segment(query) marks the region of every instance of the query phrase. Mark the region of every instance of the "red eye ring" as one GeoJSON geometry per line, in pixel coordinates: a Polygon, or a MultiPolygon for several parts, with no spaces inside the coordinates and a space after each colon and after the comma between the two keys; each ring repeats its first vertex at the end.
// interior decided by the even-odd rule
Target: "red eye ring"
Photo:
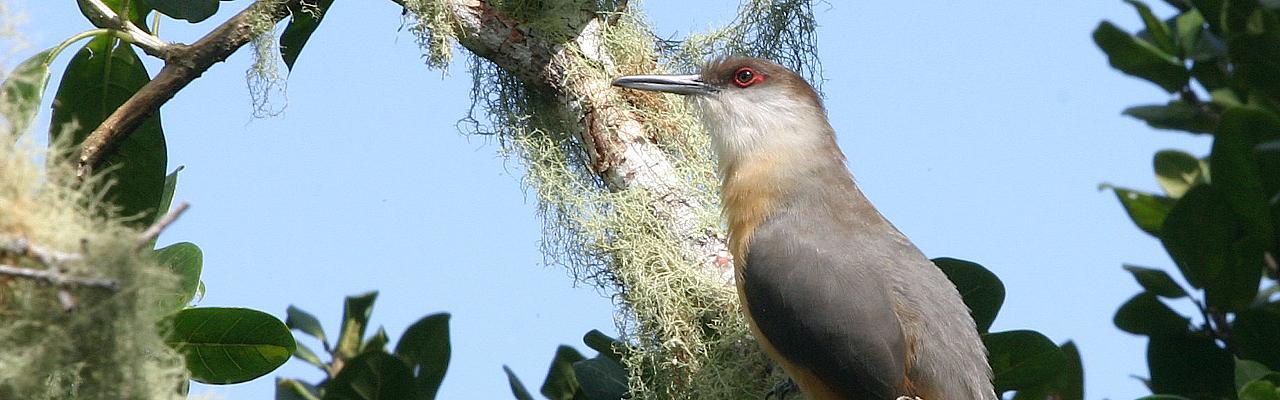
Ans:
{"type": "Polygon", "coordinates": [[[741,88],[745,88],[760,82],[764,81],[764,76],[750,67],[741,67],[735,71],[732,78],[732,82],[737,86],[741,88]]]}

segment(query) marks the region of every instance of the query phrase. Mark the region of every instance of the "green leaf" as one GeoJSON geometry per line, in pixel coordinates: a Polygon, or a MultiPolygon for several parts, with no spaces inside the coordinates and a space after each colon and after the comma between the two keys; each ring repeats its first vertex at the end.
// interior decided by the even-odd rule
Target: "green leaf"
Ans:
{"type": "Polygon", "coordinates": [[[625,344],[594,329],[584,335],[583,342],[590,348],[594,349],[602,355],[620,364],[626,355],[625,353],[627,349],[625,344]]]}
{"type": "Polygon", "coordinates": [[[1167,197],[1104,184],[1113,191],[1135,225],[1145,232],[1160,239],[1163,226],[1169,212],[1174,208],[1176,201],[1167,197]]]}
{"type": "Polygon", "coordinates": [[[343,321],[335,351],[339,357],[350,358],[357,355],[366,330],[368,321],[371,315],[374,302],[378,293],[374,291],[359,295],[346,297],[344,304],[344,310],[343,321]]]}
{"type": "Polygon", "coordinates": [[[26,132],[37,113],[50,77],[50,64],[53,59],[53,49],[49,49],[32,56],[17,66],[0,86],[0,116],[8,122],[12,137],[16,138],[26,132]]]}
{"type": "Polygon", "coordinates": [[[321,397],[317,388],[314,386],[302,381],[277,377],[276,384],[276,391],[275,400],[319,400],[321,397]]]}
{"type": "Polygon", "coordinates": [[[943,257],[932,260],[956,287],[964,302],[970,309],[979,333],[986,333],[989,329],[1001,308],[1005,295],[1005,288],[997,276],[979,264],[963,260],[943,257]]]}
{"type": "Polygon", "coordinates": [[[1192,9],[1184,12],[1175,17],[1173,21],[1174,30],[1173,35],[1175,40],[1178,44],[1179,52],[1184,55],[1192,56],[1194,58],[1196,51],[1200,44],[1201,37],[1205,30],[1205,21],[1202,14],[1197,10],[1192,9]]]}
{"type": "Polygon", "coordinates": [[[1280,139],[1280,118],[1270,112],[1254,108],[1232,107],[1222,115],[1222,121],[1215,136],[1209,161],[1215,177],[1215,183],[1247,231],[1241,250],[1246,258],[1254,259],[1255,266],[1261,266],[1261,252],[1277,239],[1269,209],[1270,195],[1280,190],[1280,167],[1280,157],[1260,153],[1256,148],[1266,142],[1280,139]]]}
{"type": "Polygon", "coordinates": [[[164,341],[184,355],[187,367],[194,380],[210,384],[228,384],[248,381],[271,372],[288,360],[295,349],[295,343],[287,327],[275,317],[260,311],[242,308],[208,308],[186,308],[175,314],[164,341]]]}
{"type": "Polygon", "coordinates": [[[1066,359],[1065,368],[1053,378],[1035,387],[1019,389],[1012,400],[1043,400],[1047,399],[1066,400],[1083,400],[1083,372],[1078,350],[1073,342],[1068,341],[1060,347],[1066,359]]]}
{"type": "Polygon", "coordinates": [[[1201,169],[1200,160],[1190,154],[1176,150],[1161,150],[1154,155],[1153,165],[1158,183],[1172,199],[1179,198],[1194,185],[1207,183],[1205,176],[1201,169]]]}
{"type": "Polygon", "coordinates": [[[412,369],[399,358],[383,352],[368,352],[349,360],[338,374],[325,385],[326,391],[324,399],[363,400],[401,400],[422,398],[415,385],[412,369]]]}
{"type": "Polygon", "coordinates": [[[1067,359],[1059,347],[1042,334],[1028,330],[1011,331],[983,334],[982,339],[987,348],[994,378],[994,383],[997,393],[1035,387],[1052,379],[1066,368],[1067,359]]]}
{"type": "Polygon", "coordinates": [[[1274,11],[1261,6],[1258,1],[1228,1],[1224,16],[1228,52],[1237,76],[1243,79],[1251,91],[1270,98],[1274,102],[1280,101],[1280,81],[1275,78],[1280,75],[1280,16],[1274,11]]]}
{"type": "Polygon", "coordinates": [[[504,365],[503,370],[507,376],[509,385],[513,395],[518,400],[535,400],[530,393],[510,368],[504,365]]]}
{"type": "Polygon", "coordinates": [[[1139,400],[1192,400],[1185,397],[1174,395],[1149,395],[1151,396],[1146,396],[1136,399],[1139,400]]]}
{"type": "Polygon", "coordinates": [[[297,2],[291,2],[288,7],[291,15],[291,20],[282,34],[280,40],[280,50],[282,59],[291,71],[298,56],[310,37],[322,21],[333,0],[302,0],[297,2]]]}
{"type": "Polygon", "coordinates": [[[1135,106],[1125,109],[1122,114],[1142,120],[1152,127],[1159,129],[1178,130],[1196,133],[1210,133],[1215,128],[1217,121],[1215,116],[1207,110],[1187,103],[1181,100],[1169,101],[1166,105],[1153,105],[1135,106]]]}
{"type": "Polygon", "coordinates": [[[317,354],[308,347],[300,343],[295,343],[296,347],[293,356],[318,368],[327,373],[328,371],[328,366],[321,360],[317,354]]]}
{"type": "Polygon", "coordinates": [[[1164,0],[1166,3],[1182,12],[1186,12],[1192,8],[1191,4],[1186,0],[1164,0]]]}
{"type": "Polygon", "coordinates": [[[396,345],[395,354],[418,371],[415,381],[420,394],[426,399],[434,398],[447,371],[451,355],[451,342],[449,330],[450,313],[439,313],[422,318],[406,329],[396,345]]]}
{"type": "MultiPolygon", "coordinates": [[[[51,127],[51,136],[78,145],[106,118],[151,79],[132,47],[111,36],[97,36],[74,56],[67,67],[55,96],[51,127]]],[[[159,114],[157,111],[142,122],[136,130],[124,140],[117,149],[106,157],[99,171],[106,171],[107,179],[116,182],[107,190],[107,200],[121,207],[120,215],[141,217],[131,221],[130,225],[141,228],[148,226],[159,216],[157,208],[163,196],[167,162],[166,147],[159,114]]]]}
{"type": "Polygon", "coordinates": [[[157,11],[175,19],[188,21],[190,23],[198,23],[208,18],[216,13],[219,7],[219,0],[143,0],[157,11]]]}
{"type": "Polygon", "coordinates": [[[1280,400],[1280,388],[1277,388],[1276,384],[1267,380],[1259,380],[1246,384],[1239,392],[1239,400],[1280,400]]]}
{"type": "Polygon", "coordinates": [[[1136,9],[1144,23],[1146,30],[1150,35],[1157,46],[1166,53],[1171,54],[1179,54],[1179,49],[1167,27],[1161,20],[1154,15],[1150,8],[1143,2],[1136,0],[1123,0],[1127,3],[1131,5],[1136,9]]]}
{"type": "Polygon", "coordinates": [[[1223,29],[1221,25],[1223,13],[1223,4],[1225,0],[1189,0],[1201,13],[1204,17],[1212,32],[1221,33],[1223,29]]]}
{"type": "Polygon", "coordinates": [[[1235,359],[1234,383],[1237,390],[1242,389],[1246,384],[1263,377],[1272,372],[1264,365],[1254,361],[1242,359],[1235,359]]]}
{"type": "Polygon", "coordinates": [[[373,351],[378,351],[385,352],[385,348],[389,340],[384,328],[380,326],[373,336],[366,340],[361,346],[360,353],[363,353],[373,351]]]}
{"type": "Polygon", "coordinates": [[[318,339],[328,347],[326,335],[318,319],[311,314],[294,306],[290,305],[287,309],[286,325],[291,329],[298,330],[318,339]]]}
{"type": "Polygon", "coordinates": [[[1233,360],[1230,353],[1218,347],[1212,339],[1202,336],[1180,335],[1158,335],[1150,337],[1147,354],[1153,392],[1163,394],[1174,394],[1194,398],[1229,398],[1233,392],[1233,360]]]}
{"type": "Polygon", "coordinates": [[[1093,40],[1107,55],[1111,66],[1123,72],[1155,83],[1170,93],[1176,92],[1186,85],[1190,76],[1187,70],[1179,60],[1144,41],[1133,37],[1110,22],[1104,21],[1093,32],[1093,40]]]}
{"type": "Polygon", "coordinates": [[[602,355],[593,358],[573,363],[573,369],[585,399],[590,400],[615,400],[624,398],[628,390],[628,379],[626,370],[622,365],[602,355]]]}
{"type": "Polygon", "coordinates": [[[166,309],[179,309],[189,304],[194,298],[199,286],[202,269],[202,251],[197,245],[187,242],[180,242],[154,251],[154,255],[158,263],[170,269],[178,278],[177,292],[165,297],[163,301],[166,309]]]}
{"type": "Polygon", "coordinates": [[[171,207],[173,197],[175,193],[178,175],[185,167],[183,166],[179,166],[165,177],[164,186],[158,209],[167,212],[171,207]]]}
{"type": "Polygon", "coordinates": [[[577,379],[573,365],[578,362],[584,360],[583,356],[577,351],[571,347],[562,345],[558,349],[549,369],[547,376],[540,390],[542,394],[551,400],[572,400],[584,395],[577,379]]]}
{"type": "Polygon", "coordinates": [[[1188,296],[1188,293],[1177,283],[1172,278],[1169,274],[1162,270],[1131,265],[1124,265],[1123,268],[1134,276],[1137,281],[1146,291],[1161,297],[1170,298],[1179,298],[1188,296]]]}
{"type": "Polygon", "coordinates": [[[1266,306],[1252,308],[1238,313],[1232,323],[1232,343],[1237,355],[1242,358],[1259,362],[1274,370],[1280,370],[1280,325],[1280,305],[1270,304],[1266,306]]]}
{"type": "Polygon", "coordinates": [[[1159,300],[1155,294],[1144,292],[1132,298],[1120,307],[1114,318],[1114,324],[1120,329],[1130,333],[1142,335],[1164,335],[1171,334],[1175,335],[1185,333],[1189,324],[1189,320],[1175,312],[1159,300]]]}
{"type": "MultiPolygon", "coordinates": [[[[1243,309],[1251,303],[1256,295],[1262,267],[1262,253],[1245,237],[1243,224],[1233,213],[1215,184],[1195,186],[1181,198],[1165,220],[1161,233],[1162,243],[1180,269],[1186,279],[1193,287],[1205,289],[1205,296],[1209,306],[1224,311],[1234,311],[1243,309]]],[[[1220,176],[1213,181],[1221,182],[1220,176]]]]}

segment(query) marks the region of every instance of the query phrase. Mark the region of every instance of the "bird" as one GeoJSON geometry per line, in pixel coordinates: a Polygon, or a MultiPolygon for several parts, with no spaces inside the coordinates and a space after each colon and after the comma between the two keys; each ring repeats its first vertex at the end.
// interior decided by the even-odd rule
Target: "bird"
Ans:
{"type": "Polygon", "coordinates": [[[720,196],[739,299],[754,338],[809,400],[852,399],[996,400],[987,354],[968,307],[949,279],[902,233],[878,211],[857,186],[840,149],[821,97],[801,75],[766,59],[731,56],[709,60],[696,75],[630,75],[613,80],[614,87],[687,95],[711,138],[720,177],[720,196]]]}

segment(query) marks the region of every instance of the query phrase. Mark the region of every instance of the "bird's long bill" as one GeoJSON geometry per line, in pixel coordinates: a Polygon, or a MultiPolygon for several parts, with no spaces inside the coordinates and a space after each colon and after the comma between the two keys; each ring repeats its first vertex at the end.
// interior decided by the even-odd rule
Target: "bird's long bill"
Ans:
{"type": "Polygon", "coordinates": [[[613,81],[613,85],[623,87],[640,90],[664,92],[685,95],[701,95],[713,93],[716,89],[702,81],[701,75],[633,75],[620,77],[613,81]]]}

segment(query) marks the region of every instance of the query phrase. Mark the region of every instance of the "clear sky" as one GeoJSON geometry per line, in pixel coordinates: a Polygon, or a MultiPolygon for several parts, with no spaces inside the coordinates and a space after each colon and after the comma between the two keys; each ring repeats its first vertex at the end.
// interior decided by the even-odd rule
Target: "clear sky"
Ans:
{"type": "MultiPolygon", "coordinates": [[[[162,109],[171,168],[185,164],[175,199],[191,202],[193,208],[162,237],[162,242],[191,241],[202,247],[208,293],[199,306],[248,306],[282,316],[290,304],[312,311],[336,337],[343,296],[381,290],[372,321],[395,336],[419,317],[439,311],[452,312],[453,357],[440,399],[510,399],[501,366],[509,364],[530,387],[538,387],[557,344],[581,345],[581,335],[592,328],[615,334],[612,300],[592,287],[576,286],[565,270],[543,264],[533,194],[521,185],[520,162],[503,159],[493,138],[462,136],[454,124],[468,111],[470,82],[463,56],[445,74],[425,67],[413,38],[401,25],[400,11],[391,1],[337,1],[303,53],[288,81],[287,109],[275,118],[253,119],[243,74],[251,61],[246,48],[206,73],[162,109]]],[[[1035,328],[1056,341],[1075,340],[1083,353],[1087,399],[1132,399],[1148,392],[1132,375],[1146,376],[1145,339],[1120,332],[1110,321],[1117,307],[1140,289],[1120,263],[1172,267],[1159,243],[1132,226],[1112,194],[1095,189],[1101,181],[1156,191],[1149,161],[1156,150],[1173,147],[1205,155],[1209,140],[1178,133],[1154,131],[1118,113],[1128,105],[1165,102],[1167,96],[1155,86],[1114,72],[1089,36],[1104,17],[1132,30],[1141,23],[1122,1],[1038,2],[996,0],[983,2],[831,2],[816,5],[819,48],[831,118],[858,182],[876,205],[930,257],[949,256],[981,262],[1001,277],[1009,294],[992,331],[1035,328]]],[[[89,27],[71,1],[6,0],[28,14],[23,32],[31,44],[19,60],[89,27]]],[[[643,1],[661,37],[677,37],[731,21],[737,2],[643,1]]],[[[222,3],[222,12],[200,25],[164,20],[162,37],[188,43],[249,3],[242,0],[222,3]]],[[[191,391],[231,399],[267,399],[274,393],[271,377],[229,386],[197,386],[191,391]]],[[[319,372],[293,360],[274,375],[319,379],[319,372]]],[[[59,58],[38,130],[47,128],[49,99],[71,51],[59,58]]]]}

